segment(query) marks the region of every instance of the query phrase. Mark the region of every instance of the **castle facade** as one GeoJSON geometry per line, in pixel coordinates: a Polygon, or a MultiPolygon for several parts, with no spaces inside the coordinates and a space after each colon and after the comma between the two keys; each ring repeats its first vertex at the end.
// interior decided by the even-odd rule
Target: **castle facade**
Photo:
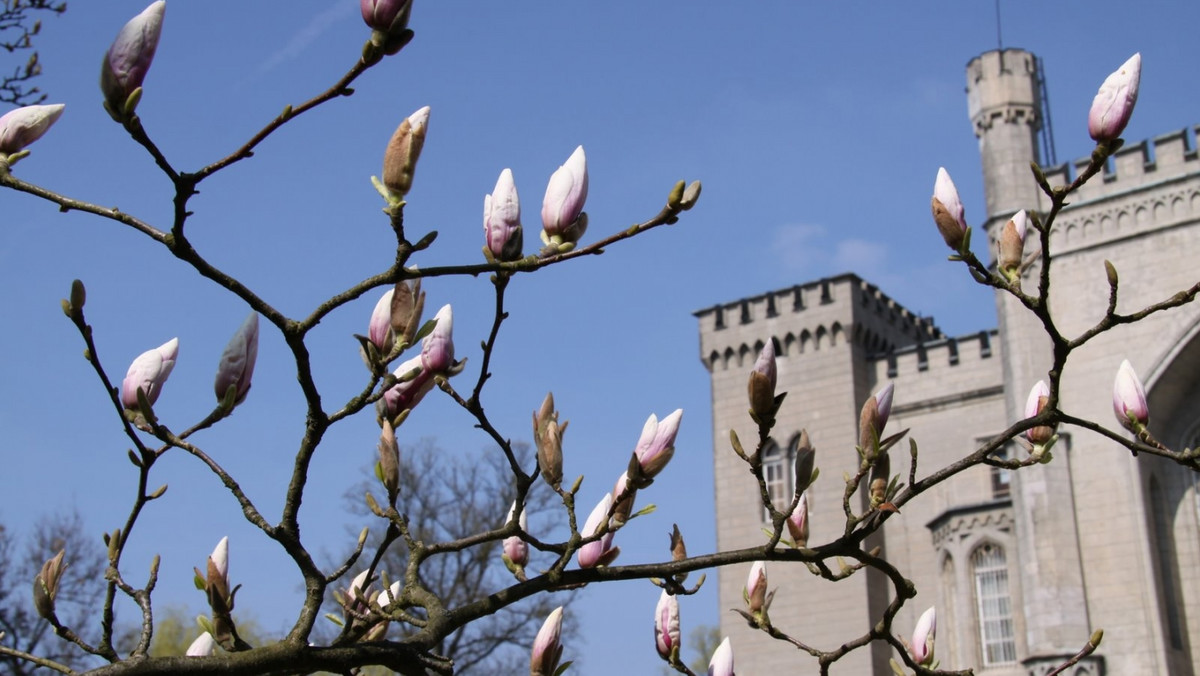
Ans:
{"type": "MultiPolygon", "coordinates": [[[[918,597],[906,604],[893,627],[909,632],[926,606],[938,607],[937,654],[941,667],[997,676],[1043,676],[1080,648],[1095,628],[1106,630],[1100,649],[1067,672],[1075,676],[1159,674],[1198,676],[1200,655],[1200,475],[1163,460],[1131,452],[1085,429],[1062,427],[1052,462],[1009,472],[981,465],[947,480],[892,515],[873,544],[917,586],[918,597]]],[[[963,457],[1022,417],[1029,390],[1050,368],[1049,344],[1036,319],[1005,293],[996,295],[998,328],[953,338],[854,274],[844,274],[698,310],[701,360],[711,375],[718,548],[724,550],[762,545],[765,521],[757,484],[728,444],[731,429],[749,446],[758,435],[747,413],[746,381],[759,350],[770,339],[778,345],[778,391],[789,392],[763,460],[769,493],[785,508],[794,496],[792,463],[802,427],[811,437],[823,476],[809,489],[811,545],[830,541],[843,529],[841,471],[854,469],[859,407],[888,381],[896,390],[887,432],[906,429],[919,446],[918,477],[963,457]]],[[[1186,128],[1121,148],[1106,173],[1091,180],[1059,215],[1051,238],[1052,310],[1065,336],[1078,334],[1102,318],[1110,294],[1103,261],[1112,260],[1120,274],[1118,312],[1129,313],[1194,285],[1200,276],[1200,160],[1186,128]]],[[[1200,311],[1193,303],[1108,332],[1073,353],[1062,378],[1062,408],[1114,429],[1110,392],[1119,363],[1128,358],[1146,385],[1153,435],[1173,450],[1195,447],[1200,435],[1200,311]]],[[[981,231],[991,240],[1017,209],[1047,211],[1049,202],[1029,176],[1041,123],[1037,60],[1026,51],[1012,49],[983,53],[967,66],[968,108],[981,151],[988,218],[981,231]]],[[[868,630],[882,615],[893,589],[872,570],[834,584],[812,575],[802,566],[769,566],[771,588],[779,588],[769,615],[780,630],[827,651],[868,630]]],[[[722,634],[733,637],[739,674],[818,673],[817,661],[748,627],[730,608],[742,607],[747,567],[719,571],[722,634]]],[[[879,640],[836,663],[833,674],[888,674],[892,648],[879,640]]],[[[1069,183],[1088,158],[1047,170],[1051,186],[1069,183]]],[[[907,440],[892,451],[892,473],[908,474],[907,440]]]]}

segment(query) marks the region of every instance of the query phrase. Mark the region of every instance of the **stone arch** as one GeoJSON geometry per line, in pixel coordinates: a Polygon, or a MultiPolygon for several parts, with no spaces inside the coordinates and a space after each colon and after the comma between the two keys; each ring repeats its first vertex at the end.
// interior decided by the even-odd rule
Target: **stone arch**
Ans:
{"type": "Polygon", "coordinates": [[[715,369],[716,364],[721,360],[721,355],[719,351],[713,350],[710,354],[707,359],[707,366],[710,371],[715,369]]]}
{"type": "Polygon", "coordinates": [[[1114,230],[1114,224],[1112,216],[1109,214],[1103,214],[1100,219],[1100,231],[1104,234],[1111,234],[1114,230]]]}
{"type": "Polygon", "coordinates": [[[1083,223],[1081,228],[1080,235],[1082,241],[1085,241],[1096,236],[1095,223],[1092,219],[1086,219],[1083,223]]]}
{"type": "Polygon", "coordinates": [[[1176,220],[1182,220],[1186,215],[1186,205],[1184,199],[1180,196],[1176,196],[1171,203],[1171,207],[1172,217],[1176,220]]]}
{"type": "Polygon", "coordinates": [[[1135,211],[1135,221],[1138,228],[1146,226],[1149,222],[1149,210],[1144,206],[1139,206],[1135,211]]]}
{"type": "Polygon", "coordinates": [[[1118,213],[1117,220],[1117,231],[1126,231],[1130,229],[1132,225],[1132,219],[1128,211],[1122,210],[1118,213]]]}
{"type": "Polygon", "coordinates": [[[1155,223],[1163,223],[1167,221],[1167,207],[1164,201],[1156,201],[1153,206],[1153,217],[1155,223]]]}
{"type": "Polygon", "coordinates": [[[1080,237],[1076,223],[1072,222],[1066,225],[1064,234],[1065,244],[1069,245],[1075,243],[1076,239],[1080,237]]]}
{"type": "Polygon", "coordinates": [[[843,327],[840,323],[835,321],[831,326],[830,339],[830,346],[836,346],[840,340],[844,340],[845,339],[843,327]]]}
{"type": "Polygon", "coordinates": [[[747,363],[747,358],[753,360],[754,358],[750,346],[746,344],[742,344],[738,350],[738,367],[744,367],[747,363]]]}
{"type": "Polygon", "coordinates": [[[781,343],[781,350],[782,356],[788,356],[797,342],[796,336],[792,332],[788,332],[781,343]]]}
{"type": "Polygon", "coordinates": [[[724,362],[723,367],[724,369],[728,369],[731,363],[735,358],[736,354],[732,347],[727,347],[724,353],[723,358],[724,362]]]}
{"type": "Polygon", "coordinates": [[[1200,212],[1200,191],[1192,193],[1190,197],[1190,212],[1195,213],[1200,212]]]}
{"type": "Polygon", "coordinates": [[[814,348],[819,350],[822,344],[826,339],[828,335],[828,330],[822,325],[820,325],[815,333],[814,348]]]}
{"type": "Polygon", "coordinates": [[[802,353],[812,349],[813,337],[811,332],[806,328],[800,333],[800,352],[802,353]]]}

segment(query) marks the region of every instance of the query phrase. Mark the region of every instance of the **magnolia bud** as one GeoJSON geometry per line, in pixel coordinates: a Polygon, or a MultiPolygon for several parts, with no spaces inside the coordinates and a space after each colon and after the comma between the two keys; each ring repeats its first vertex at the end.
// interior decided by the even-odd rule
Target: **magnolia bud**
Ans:
{"type": "Polygon", "coordinates": [[[609,565],[619,554],[619,548],[611,546],[615,533],[608,529],[608,520],[613,498],[611,493],[606,495],[595,507],[585,523],[581,533],[586,539],[604,531],[603,535],[598,540],[582,545],[578,551],[577,557],[580,568],[590,568],[609,565]]]}
{"type": "Polygon", "coordinates": [[[880,439],[890,413],[892,397],[894,387],[892,383],[888,383],[865,402],[860,415],[860,447],[867,457],[873,457],[877,450],[877,443],[880,439]]]}
{"type": "Polygon", "coordinates": [[[806,547],[809,534],[808,513],[808,503],[807,492],[801,494],[800,499],[795,510],[786,520],[786,524],[795,547],[800,548],[806,547]]]}
{"type": "Polygon", "coordinates": [[[49,620],[55,616],[55,602],[60,581],[67,565],[63,563],[65,554],[65,549],[59,551],[55,556],[45,562],[33,583],[33,597],[35,609],[40,617],[49,620]]]}
{"type": "Polygon", "coordinates": [[[812,445],[806,429],[802,429],[798,440],[794,462],[794,470],[795,478],[794,484],[796,493],[803,493],[811,484],[814,478],[815,460],[815,450],[812,445]]]}
{"type": "Polygon", "coordinates": [[[422,368],[422,355],[417,355],[402,363],[395,370],[392,375],[402,380],[385,392],[381,400],[380,410],[381,416],[387,419],[393,419],[405,410],[413,409],[427,393],[432,389],[434,382],[431,374],[422,368]]]}
{"type": "Polygon", "coordinates": [[[757,561],[751,566],[746,588],[746,595],[750,612],[757,615],[767,609],[767,576],[764,561],[757,561]]]}
{"type": "Polygon", "coordinates": [[[386,33],[393,33],[406,28],[411,10],[411,0],[360,0],[360,7],[363,18],[368,27],[386,33]]]}
{"type": "Polygon", "coordinates": [[[681,561],[687,559],[687,552],[685,543],[680,530],[677,524],[673,524],[673,530],[670,536],[670,549],[672,557],[672,561],[681,561]]]}
{"type": "MultiPolygon", "coordinates": [[[[1033,418],[1044,410],[1048,403],[1050,392],[1049,388],[1044,380],[1039,380],[1031,390],[1027,402],[1025,410],[1025,418],[1033,418]]],[[[1029,441],[1037,445],[1043,445],[1050,441],[1054,434],[1054,426],[1035,426],[1025,431],[1025,435],[1029,441]]]]}
{"type": "Polygon", "coordinates": [[[931,666],[934,658],[934,643],[936,628],[936,611],[934,607],[930,607],[920,617],[913,634],[910,646],[910,653],[914,662],[923,666],[931,666]]]}
{"type": "Polygon", "coordinates": [[[108,50],[102,64],[100,84],[105,100],[106,109],[115,120],[124,122],[132,113],[131,107],[137,104],[129,99],[141,86],[153,60],[160,37],[165,9],[165,0],[158,0],[125,24],[108,50]]]}
{"type": "Polygon", "coordinates": [[[1143,385],[1128,360],[1124,360],[1120,366],[1114,383],[1113,400],[1113,408],[1118,421],[1125,428],[1136,433],[1141,430],[1137,429],[1148,424],[1149,411],[1143,385]]]}
{"type": "Polygon", "coordinates": [[[417,163],[424,142],[431,107],[426,106],[413,113],[401,123],[389,141],[384,155],[382,182],[397,201],[401,199],[410,191],[417,163]]]}
{"type": "Polygon", "coordinates": [[[1105,79],[1093,101],[1088,118],[1088,126],[1091,137],[1098,142],[1108,142],[1116,139],[1121,135],[1131,116],[1137,100],[1140,77],[1141,63],[1140,53],[1136,53],[1119,68],[1105,79]]]}
{"type": "Polygon", "coordinates": [[[680,636],[680,620],[678,599],[663,589],[655,611],[654,632],[657,652],[664,660],[671,661],[672,657],[678,655],[680,636]]]}
{"type": "Polygon", "coordinates": [[[890,477],[890,456],[882,453],[871,467],[869,482],[869,496],[871,508],[878,507],[886,502],[886,495],[890,477]]]}
{"type": "Polygon", "coordinates": [[[206,630],[190,644],[186,651],[186,656],[193,657],[202,657],[214,654],[215,644],[214,637],[206,630]]]}
{"type": "Polygon", "coordinates": [[[533,430],[540,471],[543,478],[549,485],[557,490],[561,484],[563,474],[562,461],[562,436],[568,424],[568,420],[558,425],[558,413],[554,408],[553,393],[548,393],[540,409],[533,414],[533,430]]]}
{"type": "Polygon", "coordinates": [[[709,666],[707,676],[735,676],[734,671],[734,657],[729,638],[725,637],[713,654],[709,666]]]}
{"type": "Polygon", "coordinates": [[[1024,241],[1026,234],[1028,218],[1025,210],[1020,210],[1005,224],[998,239],[998,249],[997,264],[999,269],[1010,280],[1016,280],[1023,258],[1024,241]]]}
{"type": "MultiPolygon", "coordinates": [[[[518,534],[504,539],[502,545],[503,553],[515,566],[524,567],[529,561],[528,544],[523,541],[518,534]]],[[[523,508],[517,517],[517,522],[522,532],[526,531],[527,525],[526,513],[523,508]]],[[[511,506],[505,523],[512,523],[517,506],[515,502],[511,506]]]]}
{"type": "Polygon", "coordinates": [[[446,304],[435,315],[436,324],[433,329],[423,340],[421,358],[422,366],[430,375],[445,372],[454,364],[454,347],[452,337],[453,318],[451,305],[446,304]]]}
{"type": "Polygon", "coordinates": [[[485,196],[483,220],[487,249],[497,261],[512,261],[521,258],[523,245],[522,227],[520,221],[520,209],[518,196],[511,170],[507,168],[502,171],[492,194],[485,196]]]}
{"type": "Polygon", "coordinates": [[[558,606],[547,618],[536,636],[531,652],[530,669],[531,676],[553,676],[557,671],[563,649],[560,643],[563,609],[558,606]]]}
{"type": "Polygon", "coordinates": [[[581,217],[588,190],[588,177],[585,152],[580,145],[562,166],[552,174],[547,187],[542,209],[544,235],[548,238],[558,237],[560,242],[577,242],[586,228],[586,220],[581,217]]]}
{"type": "Polygon", "coordinates": [[[939,168],[935,184],[934,194],[931,203],[933,216],[937,227],[947,245],[952,249],[957,251],[962,248],[967,226],[965,219],[965,209],[960,199],[956,188],[947,171],[943,168],[939,168]]]}
{"type": "Polygon", "coordinates": [[[399,491],[400,474],[399,461],[399,448],[391,422],[385,419],[382,424],[382,430],[378,446],[379,462],[379,477],[387,492],[390,506],[395,506],[399,491]]]}
{"type": "Polygon", "coordinates": [[[388,289],[376,304],[369,321],[368,332],[368,338],[375,346],[381,355],[386,355],[391,352],[394,341],[391,322],[392,318],[392,309],[394,289],[388,289]]]}
{"type": "Polygon", "coordinates": [[[620,524],[625,523],[630,517],[635,502],[637,490],[631,486],[628,478],[629,474],[627,470],[621,474],[617,480],[612,493],[616,505],[613,510],[613,522],[620,524]]]}
{"type": "Polygon", "coordinates": [[[777,380],[776,358],[773,340],[768,340],[763,347],[749,376],[748,389],[750,408],[759,421],[768,421],[773,419],[775,411],[775,391],[777,380]]]}
{"type": "Polygon", "coordinates": [[[0,156],[17,153],[40,138],[55,122],[61,115],[65,107],[64,103],[51,105],[31,105],[9,111],[0,117],[0,156]]]}
{"type": "Polygon", "coordinates": [[[230,388],[235,388],[235,403],[240,403],[245,397],[250,387],[257,356],[259,319],[257,313],[252,312],[240,326],[225,348],[220,359],[214,387],[217,400],[222,402],[230,388]]]}
{"type": "Polygon", "coordinates": [[[399,340],[405,345],[411,345],[421,325],[425,298],[425,294],[421,290],[421,284],[418,278],[410,289],[406,281],[397,282],[393,289],[390,308],[390,325],[393,339],[399,340]]]}
{"type": "Polygon", "coordinates": [[[149,404],[155,404],[165,383],[173,368],[178,355],[179,342],[176,337],[162,345],[139,355],[130,365],[122,385],[121,401],[126,409],[137,410],[139,406],[137,392],[141,388],[149,404]]]}
{"type": "Polygon", "coordinates": [[[639,468],[639,475],[634,481],[634,488],[644,488],[664,468],[674,454],[674,444],[683,413],[682,409],[678,409],[660,422],[654,414],[649,415],[634,451],[639,468]]]}

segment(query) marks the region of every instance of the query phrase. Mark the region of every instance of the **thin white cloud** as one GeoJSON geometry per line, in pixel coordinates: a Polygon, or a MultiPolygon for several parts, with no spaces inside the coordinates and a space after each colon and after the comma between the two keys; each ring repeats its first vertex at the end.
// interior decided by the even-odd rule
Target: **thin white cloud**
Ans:
{"type": "Polygon", "coordinates": [[[823,241],[827,235],[824,226],[809,224],[787,224],[777,227],[772,239],[771,249],[785,273],[790,276],[798,274],[815,278],[825,273],[820,269],[822,260],[826,258],[827,246],[823,241]]]}
{"type": "Polygon", "coordinates": [[[887,259],[887,249],[882,243],[860,239],[847,239],[837,242],[834,248],[833,262],[835,269],[831,272],[854,271],[865,276],[870,276],[873,270],[885,270],[887,259]]]}
{"type": "Polygon", "coordinates": [[[356,16],[349,8],[353,6],[343,0],[336,0],[327,9],[314,17],[302,29],[298,31],[280,48],[265,58],[256,71],[256,76],[260,76],[289,61],[296,58],[302,53],[336,23],[349,17],[356,16]]]}

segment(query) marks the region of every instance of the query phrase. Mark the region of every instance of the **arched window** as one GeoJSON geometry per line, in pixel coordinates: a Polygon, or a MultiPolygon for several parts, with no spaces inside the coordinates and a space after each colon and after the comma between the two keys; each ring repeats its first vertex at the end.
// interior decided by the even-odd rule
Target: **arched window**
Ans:
{"type": "MultiPolygon", "coordinates": [[[[782,450],[776,443],[772,442],[764,450],[762,456],[762,471],[768,494],[776,508],[780,510],[786,510],[794,496],[791,452],[782,450]]],[[[770,517],[769,511],[764,508],[762,512],[763,521],[768,521],[770,517]]]]}
{"type": "Polygon", "coordinates": [[[975,583],[975,597],[980,638],[982,665],[987,666],[1010,664],[1017,660],[1011,599],[1009,590],[1007,561],[1004,549],[999,545],[988,543],[977,548],[971,556],[971,562],[975,583]]]}

